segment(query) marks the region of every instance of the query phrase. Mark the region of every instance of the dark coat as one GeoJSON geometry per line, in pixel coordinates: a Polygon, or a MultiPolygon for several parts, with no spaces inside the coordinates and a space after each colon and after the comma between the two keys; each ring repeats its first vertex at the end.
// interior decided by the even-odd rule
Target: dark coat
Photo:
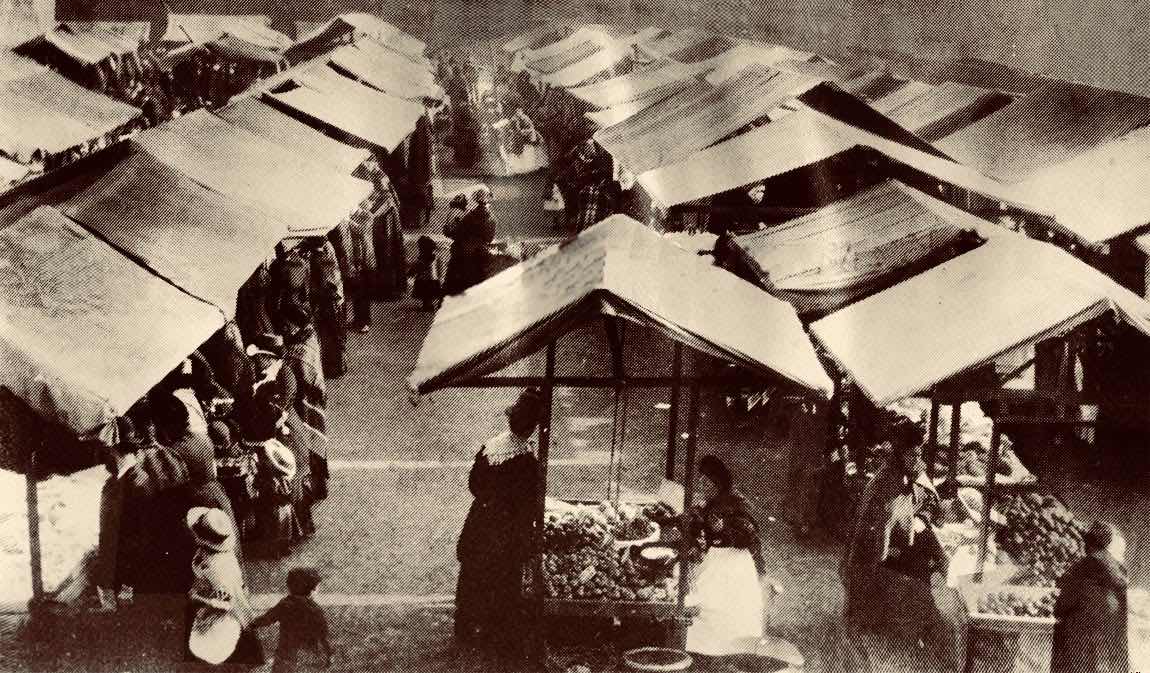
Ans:
{"type": "Polygon", "coordinates": [[[487,641],[497,648],[513,646],[523,619],[522,572],[531,555],[536,503],[540,486],[539,464],[533,454],[522,454],[493,467],[481,451],[477,456],[469,477],[469,487],[474,499],[459,539],[457,553],[461,565],[456,600],[456,628],[477,627],[488,634],[487,641]]]}
{"type": "Polygon", "coordinates": [[[489,245],[495,240],[496,225],[488,205],[480,204],[467,213],[457,221],[445,227],[445,235],[452,239],[449,262],[444,283],[444,291],[448,294],[457,294],[485,280],[488,274],[490,259],[489,245]]]}
{"type": "Polygon", "coordinates": [[[1127,571],[1106,552],[1085,557],[1070,569],[1058,582],[1060,593],[1055,606],[1055,616],[1058,622],[1054,628],[1051,667],[1052,673],[1125,673],[1129,670],[1127,632],[1127,571]]]}
{"type": "Polygon", "coordinates": [[[735,490],[712,497],[697,514],[693,527],[703,532],[708,547],[728,547],[746,550],[750,552],[755,563],[757,572],[761,575],[765,574],[766,570],[758,527],[745,497],[735,490]],[[716,518],[722,522],[721,530],[716,532],[711,530],[707,523],[710,518],[716,518]]]}

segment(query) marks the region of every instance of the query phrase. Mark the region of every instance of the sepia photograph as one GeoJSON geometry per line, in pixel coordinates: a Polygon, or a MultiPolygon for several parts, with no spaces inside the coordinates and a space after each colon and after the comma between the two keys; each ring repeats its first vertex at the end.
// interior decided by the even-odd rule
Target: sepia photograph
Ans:
{"type": "Polygon", "coordinates": [[[1129,673],[1150,672],[1150,2],[1080,0],[0,0],[0,673],[1129,673]]]}

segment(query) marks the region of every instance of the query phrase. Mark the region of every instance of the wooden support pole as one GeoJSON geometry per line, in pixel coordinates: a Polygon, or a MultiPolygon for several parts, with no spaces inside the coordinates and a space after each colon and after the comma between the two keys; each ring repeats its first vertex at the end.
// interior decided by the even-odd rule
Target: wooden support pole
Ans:
{"type": "Polygon", "coordinates": [[[674,344],[674,350],[672,368],[672,386],[670,392],[670,402],[667,437],[667,450],[665,472],[665,479],[674,480],[678,431],[678,416],[680,397],[680,389],[679,382],[682,376],[682,344],[676,340],[674,344]]]}
{"type": "Polygon", "coordinates": [[[929,424],[927,438],[927,455],[928,475],[933,481],[937,458],[938,436],[938,424],[940,408],[940,403],[932,398],[929,420],[929,424]]]}
{"type": "Polygon", "coordinates": [[[991,527],[991,515],[995,490],[1001,439],[1000,429],[998,423],[992,421],[992,430],[991,443],[988,458],[986,487],[983,492],[983,510],[979,544],[977,573],[980,578],[984,572],[989,550],[989,539],[991,527]]]}
{"type": "Polygon", "coordinates": [[[961,449],[960,445],[961,437],[961,403],[955,403],[951,405],[951,417],[949,450],[948,454],[949,460],[947,483],[947,490],[957,493],[958,458],[961,449]]]}
{"type": "MultiPolygon", "coordinates": [[[[690,388],[689,399],[688,434],[686,440],[686,461],[684,469],[684,512],[688,512],[693,504],[695,485],[697,438],[699,414],[699,387],[693,384],[690,388]]],[[[680,554],[678,609],[680,615],[685,615],[686,599],[690,592],[690,568],[687,558],[693,542],[689,531],[683,530],[680,554]]],[[[685,642],[672,644],[681,648],[685,646],[685,642]]]]}
{"type": "Polygon", "coordinates": [[[36,458],[34,451],[29,454],[25,479],[30,558],[30,567],[33,601],[38,602],[42,600],[44,592],[43,581],[39,507],[38,502],[38,484],[36,476],[36,458]]]}
{"type": "Polygon", "coordinates": [[[547,658],[545,636],[546,612],[546,589],[544,575],[544,532],[550,444],[553,404],[553,384],[555,368],[555,343],[548,343],[546,351],[545,375],[542,390],[544,401],[544,413],[538,431],[538,459],[540,475],[536,506],[536,525],[534,533],[533,581],[535,617],[534,622],[534,639],[532,656],[540,671],[546,670],[547,658]]]}

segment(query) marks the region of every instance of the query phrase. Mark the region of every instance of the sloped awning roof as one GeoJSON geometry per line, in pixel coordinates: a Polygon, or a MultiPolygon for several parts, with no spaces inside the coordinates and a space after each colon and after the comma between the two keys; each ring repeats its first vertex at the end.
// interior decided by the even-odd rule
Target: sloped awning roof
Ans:
{"type": "Polygon", "coordinates": [[[688,49],[694,46],[702,44],[719,37],[716,33],[694,28],[679,30],[659,38],[645,42],[640,45],[643,49],[655,55],[666,57],[673,53],[688,49]]]}
{"type": "Polygon", "coordinates": [[[329,165],[339,173],[349,175],[371,156],[369,151],[344,144],[254,98],[243,98],[215,111],[215,114],[231,124],[255,134],[307,159],[329,165]]]}
{"type": "Polygon", "coordinates": [[[883,405],[921,393],[959,374],[989,363],[1012,350],[1065,332],[1109,311],[1145,334],[1150,335],[1150,305],[1098,271],[1056,247],[1017,235],[992,236],[986,244],[812,324],[812,333],[833,358],[875,404],[883,405]]]}
{"type": "Polygon", "coordinates": [[[792,308],[756,287],[663,239],[657,232],[618,214],[580,233],[578,237],[515,266],[444,302],[428,334],[408,384],[419,393],[450,386],[455,381],[494,372],[532,353],[588,319],[608,313],[651,325],[676,340],[759,373],[778,375],[804,387],[829,395],[833,387],[792,308]]]}
{"type": "Polygon", "coordinates": [[[28,176],[31,172],[30,168],[26,165],[15,162],[0,156],[0,191],[5,190],[8,186],[21,181],[28,176]]]}
{"type": "Polygon", "coordinates": [[[601,72],[611,69],[629,57],[632,52],[628,46],[617,44],[605,44],[592,54],[555,72],[541,75],[540,79],[555,86],[566,87],[576,86],[592,78],[601,72]]]}
{"type": "Polygon", "coordinates": [[[99,29],[76,31],[58,29],[44,34],[44,40],[49,44],[79,63],[90,65],[99,63],[110,56],[125,54],[137,50],[140,44],[99,29]]]}
{"type": "Polygon", "coordinates": [[[822,122],[814,111],[803,109],[729,140],[699,151],[680,161],[653,169],[639,175],[638,180],[655,201],[667,207],[689,202],[740,187],[822,161],[854,147],[855,142],[822,122]]]}
{"type": "Polygon", "coordinates": [[[139,266],[51,207],[42,206],[0,233],[0,334],[0,383],[40,413],[82,435],[93,432],[122,414],[225,323],[220,310],[187,294],[139,266]]]}
{"type": "Polygon", "coordinates": [[[64,214],[96,231],[103,239],[192,295],[214,304],[229,317],[234,317],[237,291],[289,232],[286,224],[272,215],[206,188],[147,154],[135,153],[120,163],[90,187],[61,205],[60,209],[64,214]]]}
{"type": "Polygon", "coordinates": [[[971,125],[936,142],[938,148],[956,161],[1004,182],[1018,182],[1043,169],[1062,163],[1111,140],[1116,139],[1150,122],[1150,99],[1068,83],[1051,83],[971,125]]]}
{"type": "Polygon", "coordinates": [[[569,48],[551,55],[530,60],[526,63],[526,68],[542,76],[550,75],[559,72],[572,65],[597,54],[608,40],[602,36],[584,36],[582,40],[574,44],[569,48]]]}
{"type": "Polygon", "coordinates": [[[323,235],[360,207],[373,190],[371,183],[334,172],[323,164],[304,159],[272,142],[232,125],[202,109],[140,133],[132,142],[197,182],[216,191],[274,214],[298,235],[323,235]]]}
{"type": "Polygon", "coordinates": [[[376,89],[404,99],[442,98],[443,90],[431,80],[430,76],[413,76],[395,65],[395,59],[385,59],[374,57],[357,45],[349,45],[333,51],[329,57],[332,65],[349,73],[358,79],[376,89]]]}
{"type": "Polygon", "coordinates": [[[516,52],[541,48],[560,40],[568,34],[569,30],[564,26],[558,26],[548,23],[544,23],[536,27],[517,35],[502,45],[503,52],[512,54],[516,52]]]}
{"type": "Polygon", "coordinates": [[[358,39],[352,46],[356,48],[396,73],[401,74],[407,79],[432,86],[436,84],[435,79],[436,75],[430,63],[426,61],[412,60],[393,50],[386,44],[369,37],[358,39]]]}
{"type": "Polygon", "coordinates": [[[597,28],[590,26],[580,26],[561,39],[535,49],[526,50],[524,54],[525,62],[529,63],[558,56],[576,47],[585,42],[601,42],[607,39],[607,35],[597,28]]]}
{"type": "Polygon", "coordinates": [[[29,100],[13,96],[0,96],[0,150],[22,163],[30,163],[32,155],[38,150],[51,154],[61,152],[75,146],[81,145],[104,134],[86,125],[80,121],[49,106],[38,104],[29,100]]]}
{"type": "Polygon", "coordinates": [[[621,163],[637,174],[687,158],[691,154],[715,143],[753,121],[762,117],[785,101],[820,83],[817,79],[780,71],[761,65],[754,65],[716,87],[699,86],[685,91],[613,127],[595,133],[596,140],[621,163]]]}
{"type": "MultiPolygon", "coordinates": [[[[917,133],[953,115],[1001,97],[997,92],[950,82],[934,85],[917,82],[907,82],[904,86],[872,102],[871,106],[908,130],[917,133]]],[[[944,134],[949,136],[958,129],[944,134]]]]}
{"type": "Polygon", "coordinates": [[[618,104],[602,110],[585,113],[585,117],[596,123],[601,128],[607,128],[618,124],[646,110],[691,87],[699,85],[699,81],[692,78],[670,83],[646,93],[643,97],[623,103],[618,104]]]}
{"type": "Polygon", "coordinates": [[[253,43],[229,33],[208,43],[206,47],[229,59],[274,65],[286,61],[284,56],[263,46],[253,43]]]}
{"type": "Polygon", "coordinates": [[[96,134],[101,134],[120,128],[141,116],[141,110],[120,101],[84,88],[53,71],[48,69],[23,78],[0,82],[0,88],[5,95],[33,101],[39,104],[52,107],[89,127],[96,134]]]}
{"type": "Polygon", "coordinates": [[[417,121],[425,112],[424,106],[367,87],[343,77],[323,66],[294,78],[303,86],[287,92],[266,94],[270,100],[278,102],[313,120],[330,126],[358,139],[387,151],[393,151],[414,129],[417,121]]]}
{"type": "Polygon", "coordinates": [[[670,84],[674,84],[693,77],[693,73],[679,64],[664,60],[625,75],[588,85],[569,89],[570,94],[600,109],[604,109],[641,99],[648,96],[653,92],[670,84]]]}
{"type": "Polygon", "coordinates": [[[895,182],[887,181],[848,198],[830,204],[812,213],[764,230],[737,237],[735,242],[769,289],[805,292],[839,291],[864,284],[912,265],[953,243],[962,234],[962,227],[936,214],[912,198],[895,182]]]}
{"type": "Polygon", "coordinates": [[[253,31],[268,29],[272,21],[267,15],[224,15],[202,14],[172,14],[169,18],[167,31],[160,41],[166,42],[204,44],[220,37],[230,30],[240,32],[249,25],[253,31]]]}

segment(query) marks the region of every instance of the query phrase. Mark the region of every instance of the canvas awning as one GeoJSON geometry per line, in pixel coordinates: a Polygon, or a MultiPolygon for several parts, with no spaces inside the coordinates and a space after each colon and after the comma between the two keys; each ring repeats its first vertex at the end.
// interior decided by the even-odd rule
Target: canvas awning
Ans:
{"type": "Polygon", "coordinates": [[[957,375],[989,363],[1013,350],[1066,332],[1109,311],[1143,333],[1150,336],[1150,305],[1101,273],[1055,246],[1016,235],[993,236],[986,244],[813,323],[812,333],[830,355],[875,404],[881,406],[921,393],[957,375]]]}
{"type": "Polygon", "coordinates": [[[801,293],[843,293],[843,300],[857,296],[852,290],[862,291],[882,279],[914,265],[953,244],[962,234],[963,228],[933,212],[908,195],[898,183],[888,180],[848,198],[830,204],[812,213],[763,230],[736,237],[734,241],[750,267],[768,290],[801,293]]]}
{"type": "Polygon", "coordinates": [[[13,184],[21,181],[31,173],[30,166],[15,162],[0,156],[0,191],[13,184]]]}
{"type": "Polygon", "coordinates": [[[329,75],[318,71],[301,74],[296,80],[304,86],[287,92],[266,94],[272,99],[308,117],[389,152],[394,150],[414,129],[417,121],[425,112],[424,106],[364,86],[345,78],[345,85],[332,77],[343,77],[333,72],[329,75]]]}
{"type": "Polygon", "coordinates": [[[655,202],[667,207],[689,202],[740,187],[816,163],[852,148],[856,143],[848,137],[835,131],[810,110],[804,109],[726,141],[697,152],[675,163],[662,166],[638,175],[638,180],[655,202]]]}
{"type": "Polygon", "coordinates": [[[239,61],[247,61],[272,65],[286,62],[285,57],[281,54],[230,34],[226,34],[207,44],[209,49],[229,59],[239,61]]]}
{"type": "Polygon", "coordinates": [[[1143,179],[1150,174],[1150,130],[1140,129],[1116,140],[1109,141],[1066,162],[1037,172],[1022,182],[1009,184],[986,176],[971,168],[875,135],[820,114],[820,122],[859,145],[865,145],[895,160],[940,180],[1032,213],[1052,218],[1069,233],[1086,244],[1103,243],[1150,223],[1150,199],[1145,192],[1143,179]]]}
{"type": "Polygon", "coordinates": [[[535,49],[527,50],[524,55],[525,62],[529,63],[558,56],[575,48],[585,42],[596,42],[601,43],[610,39],[601,29],[593,26],[581,26],[562,39],[535,49]]]}
{"type": "Polygon", "coordinates": [[[1049,83],[1034,93],[1018,98],[1012,103],[972,125],[936,142],[937,148],[957,161],[1003,182],[1020,182],[1038,171],[1063,163],[1110,140],[1116,139],[1150,122],[1150,99],[1068,83],[1049,83]]]}
{"type": "Polygon", "coordinates": [[[248,43],[273,52],[281,53],[292,45],[293,41],[289,36],[260,23],[249,21],[245,22],[241,21],[226,26],[223,36],[230,36],[248,43]]]}
{"type": "Polygon", "coordinates": [[[734,48],[709,59],[692,64],[696,66],[706,66],[709,71],[706,75],[707,81],[715,85],[739,74],[747,68],[756,65],[764,65],[769,66],[793,56],[794,52],[782,47],[762,45],[749,46],[743,43],[734,48]]]}
{"type": "Polygon", "coordinates": [[[30,163],[33,154],[38,150],[48,154],[54,154],[82,145],[106,132],[93,129],[80,121],[50,106],[42,105],[26,99],[13,96],[0,96],[0,151],[22,163],[30,163]]]}
{"type": "Polygon", "coordinates": [[[564,87],[574,87],[594,77],[601,72],[610,70],[630,56],[632,52],[629,46],[617,44],[606,44],[592,54],[555,72],[541,75],[540,79],[555,86],[564,87]]]}
{"type": "Polygon", "coordinates": [[[761,65],[754,65],[714,88],[703,84],[688,89],[612,127],[598,131],[594,138],[622,164],[636,174],[685,159],[695,152],[712,145],[746,125],[762,117],[785,101],[819,84],[817,79],[780,71],[761,65]]]}
{"type": "Polygon", "coordinates": [[[106,31],[95,29],[73,32],[63,28],[44,34],[44,40],[61,52],[80,63],[90,65],[97,64],[113,55],[117,56],[135,51],[139,48],[139,43],[134,43],[129,39],[123,38],[106,31]]]}
{"type": "Polygon", "coordinates": [[[624,103],[619,104],[603,110],[585,113],[586,117],[597,124],[601,128],[607,128],[618,124],[638,114],[643,111],[660,103],[694,85],[698,84],[698,81],[691,78],[668,84],[647,93],[644,97],[624,103]]]}
{"type": "MultiPolygon", "coordinates": [[[[956,114],[986,103],[1002,95],[989,90],[948,82],[936,86],[919,82],[909,83],[871,103],[873,107],[907,130],[918,133],[956,114]]],[[[959,128],[933,129],[929,135],[935,138],[954,134],[959,128]]]]}
{"type": "Polygon", "coordinates": [[[432,87],[437,86],[435,73],[430,63],[426,61],[414,61],[405,57],[383,43],[369,37],[365,37],[356,41],[352,46],[361,51],[374,60],[385,66],[396,74],[401,74],[407,79],[432,87]]]}
{"type": "Polygon", "coordinates": [[[656,56],[667,57],[673,53],[685,50],[718,37],[715,33],[698,29],[690,28],[673,32],[660,38],[641,43],[640,47],[656,56]]]}
{"type": "Polygon", "coordinates": [[[133,262],[53,208],[43,205],[0,233],[0,383],[42,415],[84,436],[97,430],[123,413],[225,323],[220,310],[183,292],[133,262]]]}
{"type": "Polygon", "coordinates": [[[509,54],[534,49],[538,49],[563,39],[568,31],[566,27],[553,25],[549,23],[544,23],[509,40],[502,46],[502,50],[509,54]]]}
{"type": "Polygon", "coordinates": [[[685,64],[690,64],[710,59],[727,54],[737,46],[734,41],[722,36],[715,36],[679,50],[668,52],[666,58],[685,64]]]}
{"type": "Polygon", "coordinates": [[[229,123],[252,133],[310,160],[328,165],[338,173],[350,175],[371,156],[369,151],[344,144],[254,98],[243,98],[215,111],[217,115],[229,123]]]}
{"type": "Polygon", "coordinates": [[[242,37],[249,27],[251,31],[270,30],[271,19],[264,15],[224,15],[202,14],[173,14],[169,16],[167,31],[162,38],[162,42],[204,44],[220,37],[230,31],[234,31],[242,37]]]}
{"type": "Polygon", "coordinates": [[[204,187],[148,154],[135,153],[117,165],[93,185],[62,204],[59,209],[67,216],[89,227],[109,243],[192,295],[214,304],[230,318],[234,317],[237,293],[258,265],[271,256],[276,244],[289,234],[287,225],[275,216],[204,187]]]}
{"type": "Polygon", "coordinates": [[[684,67],[673,62],[664,60],[624,75],[596,83],[569,89],[569,93],[597,108],[604,109],[641,99],[661,88],[691,78],[694,74],[684,67]]]}
{"type": "Polygon", "coordinates": [[[460,380],[494,372],[534,352],[586,320],[613,314],[654,327],[677,341],[735,363],[757,373],[775,375],[829,396],[832,385],[792,308],[754,286],[663,239],[656,231],[618,214],[580,233],[576,238],[506,270],[456,297],[448,298],[435,317],[408,384],[422,394],[460,380]]]}
{"type": "Polygon", "coordinates": [[[393,60],[385,60],[373,57],[357,46],[344,46],[330,53],[330,62],[333,66],[343,70],[363,82],[380,91],[405,99],[442,98],[443,90],[427,77],[415,77],[396,67],[393,60]]]}
{"type": "Polygon", "coordinates": [[[369,182],[336,173],[324,164],[302,158],[272,142],[230,124],[205,110],[199,110],[138,134],[132,142],[197,182],[216,191],[274,214],[296,235],[323,235],[358,209],[374,190],[369,182]]]}
{"type": "Polygon", "coordinates": [[[599,36],[590,36],[585,38],[570,48],[552,55],[528,61],[525,66],[529,71],[536,72],[540,77],[557,73],[574,64],[595,55],[603,49],[603,45],[607,42],[606,38],[599,36]]]}

